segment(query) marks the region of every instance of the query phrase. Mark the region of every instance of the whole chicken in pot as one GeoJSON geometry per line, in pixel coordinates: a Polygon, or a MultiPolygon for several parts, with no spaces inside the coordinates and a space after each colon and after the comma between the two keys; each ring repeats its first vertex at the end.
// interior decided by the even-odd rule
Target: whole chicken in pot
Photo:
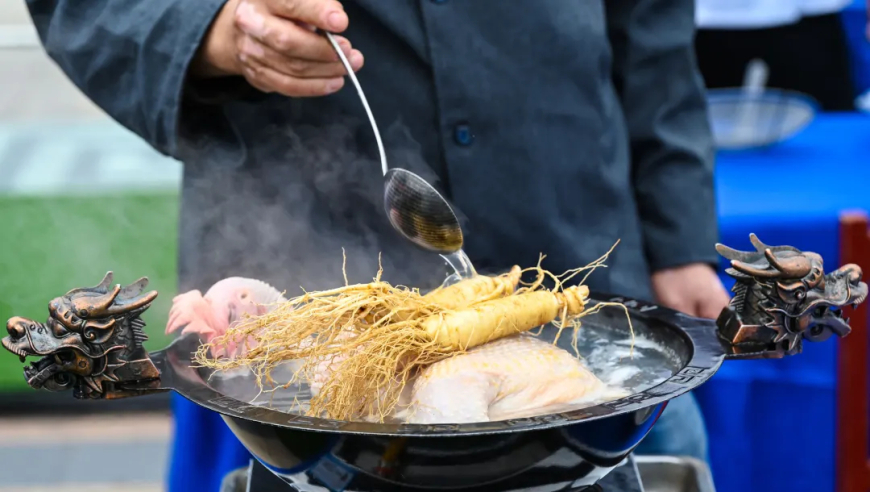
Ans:
{"type": "Polygon", "coordinates": [[[468,423],[503,420],[526,417],[565,410],[575,405],[623,397],[626,392],[608,386],[585,367],[579,359],[564,349],[526,334],[521,334],[493,341],[424,368],[414,382],[410,404],[398,417],[410,423],[434,424],[439,423],[468,423]]]}
{"type": "MultiPolygon", "coordinates": [[[[493,341],[424,367],[405,387],[392,420],[424,424],[481,422],[525,417],[561,411],[574,407],[623,397],[627,392],[607,385],[597,377],[572,353],[528,334],[520,334],[493,341]]],[[[207,342],[223,334],[245,314],[254,315],[264,314],[276,304],[284,301],[283,295],[273,287],[258,280],[235,277],[219,281],[203,296],[196,290],[174,297],[167,332],[197,333],[207,342]]],[[[321,361],[309,385],[312,393],[316,395],[329,373],[331,366],[341,360],[321,361]]],[[[219,355],[230,356],[241,353],[246,348],[230,342],[219,355]]]]}

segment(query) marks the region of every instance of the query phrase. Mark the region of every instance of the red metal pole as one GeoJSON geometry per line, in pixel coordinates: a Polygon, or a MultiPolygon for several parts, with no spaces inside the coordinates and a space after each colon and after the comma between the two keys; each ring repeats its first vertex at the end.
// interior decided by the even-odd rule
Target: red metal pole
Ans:
{"type": "MultiPolygon", "coordinates": [[[[850,314],[852,332],[849,336],[839,341],[838,350],[836,465],[836,491],[841,492],[867,492],[870,488],[870,462],[868,458],[868,440],[870,436],[870,407],[868,403],[868,369],[868,310],[866,302],[862,304],[850,314]]],[[[855,263],[866,272],[870,272],[870,222],[865,212],[847,212],[840,216],[840,264],[855,263]]]]}

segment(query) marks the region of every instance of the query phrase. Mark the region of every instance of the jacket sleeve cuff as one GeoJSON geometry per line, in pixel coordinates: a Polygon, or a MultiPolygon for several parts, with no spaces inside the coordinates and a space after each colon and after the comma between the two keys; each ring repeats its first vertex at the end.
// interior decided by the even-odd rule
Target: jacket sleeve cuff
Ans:
{"type": "Polygon", "coordinates": [[[165,128],[169,129],[168,141],[169,145],[168,154],[175,156],[180,152],[178,140],[186,123],[188,113],[195,113],[198,107],[215,106],[234,100],[249,100],[267,96],[249,84],[241,77],[229,77],[198,81],[192,81],[188,76],[190,66],[204,38],[215,19],[227,0],[203,0],[196,2],[177,2],[177,22],[182,22],[188,25],[183,38],[179,40],[177,51],[167,73],[171,74],[171,79],[166,86],[173,89],[168,107],[173,109],[166,114],[165,128]]]}
{"type": "Polygon", "coordinates": [[[250,85],[243,77],[224,77],[219,78],[195,81],[189,79],[184,87],[182,96],[186,105],[194,104],[213,105],[218,105],[237,100],[253,101],[262,98],[268,95],[250,85]]]}
{"type": "Polygon", "coordinates": [[[672,231],[653,231],[647,230],[646,237],[646,254],[649,266],[652,272],[699,263],[707,264],[717,270],[719,263],[719,258],[714,247],[718,237],[714,228],[704,233],[695,230],[690,234],[676,234],[672,231]],[[682,237],[692,238],[688,241],[679,239],[682,237]]]}

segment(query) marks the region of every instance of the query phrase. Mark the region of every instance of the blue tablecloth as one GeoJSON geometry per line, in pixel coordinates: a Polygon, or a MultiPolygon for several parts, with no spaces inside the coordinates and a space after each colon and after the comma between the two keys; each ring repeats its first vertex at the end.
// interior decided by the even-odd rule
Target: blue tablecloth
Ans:
{"type": "MultiPolygon", "coordinates": [[[[835,381],[837,341],[808,345],[802,355],[783,360],[728,362],[711,381],[696,392],[705,414],[711,442],[711,463],[718,492],[833,492],[834,481],[835,381]]],[[[750,248],[748,236],[753,231],[768,244],[787,244],[822,254],[829,268],[838,265],[838,215],[843,209],[860,208],[870,210],[870,195],[863,187],[870,183],[870,115],[821,115],[806,131],[784,145],[760,151],[724,153],[718,157],[717,176],[722,242],[737,248],[750,248]]],[[[217,491],[222,475],[247,463],[248,455],[218,416],[175,396],[176,438],[170,470],[170,492],[217,491]]]]}
{"type": "MultiPolygon", "coordinates": [[[[836,341],[826,343],[806,344],[804,354],[783,360],[727,362],[711,381],[696,392],[707,422],[711,445],[711,463],[718,492],[832,492],[834,488],[836,341]]],[[[855,114],[820,115],[809,128],[789,142],[766,150],[721,153],[718,157],[716,182],[718,191],[721,241],[733,247],[751,249],[748,236],[753,231],[767,244],[787,244],[821,254],[829,270],[839,265],[838,217],[841,211],[848,209],[870,210],[870,195],[866,188],[870,183],[870,116],[855,114]]],[[[846,339],[844,343],[861,343],[856,339],[846,339]]]]}

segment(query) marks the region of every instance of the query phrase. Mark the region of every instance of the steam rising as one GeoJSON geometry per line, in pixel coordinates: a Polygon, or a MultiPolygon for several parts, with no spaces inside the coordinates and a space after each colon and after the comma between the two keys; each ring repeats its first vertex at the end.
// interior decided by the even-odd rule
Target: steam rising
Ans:
{"type": "MultiPolygon", "coordinates": [[[[244,164],[229,163],[197,164],[185,172],[180,238],[181,256],[181,291],[193,288],[204,289],[226,276],[243,276],[265,280],[291,296],[301,294],[300,287],[309,290],[327,289],[343,284],[342,249],[346,252],[348,280],[352,283],[370,281],[377,271],[380,253],[385,280],[391,283],[426,288],[441,284],[448,268],[438,255],[417,249],[392,229],[383,210],[383,178],[378,160],[370,153],[371,129],[354,118],[335,123],[313,126],[274,127],[244,136],[248,143],[244,164]]],[[[383,135],[390,167],[402,167],[417,173],[437,186],[437,176],[423,161],[419,146],[400,124],[394,124],[383,135]]]]}

